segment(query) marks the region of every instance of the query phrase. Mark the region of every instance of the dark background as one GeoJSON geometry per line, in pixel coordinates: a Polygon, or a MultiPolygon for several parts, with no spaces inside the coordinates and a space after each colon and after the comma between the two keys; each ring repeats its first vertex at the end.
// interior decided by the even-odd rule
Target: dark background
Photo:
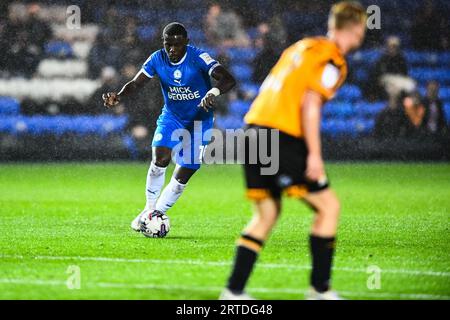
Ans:
{"type": "MultiPolygon", "coordinates": [[[[106,91],[116,91],[139,70],[142,64],[153,51],[161,47],[160,33],[163,26],[173,20],[186,24],[192,44],[206,50],[230,70],[238,80],[238,88],[220,99],[216,116],[216,126],[220,129],[241,127],[243,117],[257,92],[258,88],[284,48],[303,37],[325,34],[330,1],[203,1],[199,0],[181,1],[135,1],[1,1],[0,7],[0,160],[148,159],[150,155],[150,144],[156,120],[163,103],[158,82],[153,80],[141,93],[110,111],[103,107],[101,94],[106,91]],[[66,25],[68,5],[79,5],[81,12],[81,30],[71,30],[66,25]]],[[[366,6],[377,4],[381,10],[381,30],[368,30],[363,48],[347,57],[350,75],[336,98],[325,106],[322,126],[325,155],[329,159],[378,160],[449,160],[450,78],[449,1],[378,1],[361,1],[366,6]],[[379,81],[387,74],[413,80],[415,87],[389,92],[393,85],[383,86],[379,81]]]]}

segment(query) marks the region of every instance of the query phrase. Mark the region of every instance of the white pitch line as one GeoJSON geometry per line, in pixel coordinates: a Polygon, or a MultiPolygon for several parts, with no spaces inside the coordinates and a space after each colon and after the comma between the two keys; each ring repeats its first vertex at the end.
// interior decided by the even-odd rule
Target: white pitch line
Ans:
{"type": "MultiPolygon", "coordinates": [[[[148,284],[134,284],[98,282],[85,284],[81,287],[94,287],[105,288],[128,289],[155,290],[178,290],[202,292],[213,292],[218,294],[224,287],[200,286],[174,285],[148,284]]],[[[411,299],[437,299],[450,300],[450,296],[417,293],[413,294],[407,293],[366,292],[339,291],[343,296],[354,297],[384,298],[411,299]]],[[[57,280],[22,279],[0,279],[0,284],[23,285],[56,286],[66,286],[66,282],[57,280]]],[[[260,293],[287,294],[298,295],[304,297],[307,290],[305,289],[287,288],[249,288],[248,291],[252,293],[260,293]]]]}
{"type": "MultiPolygon", "coordinates": [[[[188,265],[229,267],[232,263],[224,261],[205,261],[201,260],[179,259],[165,260],[167,259],[132,259],[122,258],[100,257],[65,256],[44,256],[40,255],[36,256],[8,255],[0,255],[0,259],[18,259],[22,260],[26,259],[45,260],[70,260],[87,261],[110,262],[140,263],[159,264],[175,264],[188,265]]],[[[382,273],[400,274],[419,275],[445,277],[450,277],[450,272],[446,272],[425,270],[395,269],[381,269],[382,273]]],[[[259,263],[257,268],[278,269],[307,270],[312,268],[308,265],[280,264],[270,263],[259,263]]],[[[346,267],[334,267],[333,270],[340,271],[360,273],[367,273],[367,269],[362,269],[346,267]]]]}

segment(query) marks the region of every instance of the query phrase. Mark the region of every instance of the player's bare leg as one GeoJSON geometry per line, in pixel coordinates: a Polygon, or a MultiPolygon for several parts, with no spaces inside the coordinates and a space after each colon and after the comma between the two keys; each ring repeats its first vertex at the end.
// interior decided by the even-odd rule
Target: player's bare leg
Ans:
{"type": "Polygon", "coordinates": [[[255,211],[254,215],[251,221],[245,229],[237,244],[236,254],[232,273],[228,281],[227,287],[221,294],[220,299],[225,300],[247,300],[252,298],[244,292],[244,289],[264,242],[270,234],[278,219],[281,203],[279,199],[268,198],[256,201],[254,205],[255,211]]]}
{"type": "Polygon", "coordinates": [[[330,284],[332,264],[332,260],[334,252],[338,222],[340,211],[340,204],[338,199],[334,192],[329,188],[322,191],[313,193],[309,193],[304,197],[304,201],[308,203],[315,211],[315,215],[310,236],[310,247],[312,259],[311,287],[307,299],[332,300],[340,299],[338,295],[330,289],[330,284]]]}
{"type": "Polygon", "coordinates": [[[328,188],[328,189],[318,192],[314,193],[309,193],[305,195],[304,199],[309,205],[313,207],[316,213],[312,227],[311,232],[314,235],[324,237],[333,237],[336,235],[338,223],[340,212],[340,203],[335,193],[332,189],[328,188]]]}
{"type": "Polygon", "coordinates": [[[262,200],[256,201],[254,204],[254,214],[252,219],[248,225],[244,230],[244,234],[248,234],[260,240],[265,241],[269,235],[276,222],[278,218],[281,207],[281,201],[271,198],[267,198],[262,200]]]}
{"type": "Polygon", "coordinates": [[[140,227],[141,218],[144,214],[148,213],[154,210],[156,205],[157,200],[160,195],[162,187],[164,186],[165,180],[165,172],[167,167],[170,163],[171,159],[171,149],[166,147],[153,147],[152,150],[152,160],[147,174],[146,187],[145,196],[146,194],[146,204],[142,212],[132,221],[131,225],[132,229],[136,231],[140,231],[141,225],[140,227]]]}

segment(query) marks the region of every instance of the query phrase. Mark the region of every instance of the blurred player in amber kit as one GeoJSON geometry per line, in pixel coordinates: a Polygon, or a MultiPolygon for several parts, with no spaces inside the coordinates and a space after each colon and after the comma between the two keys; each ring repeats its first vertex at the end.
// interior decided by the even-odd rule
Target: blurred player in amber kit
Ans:
{"type": "MultiPolygon", "coordinates": [[[[306,296],[310,299],[332,300],[341,298],[330,287],[332,260],[334,252],[340,205],[339,200],[329,186],[324,167],[321,151],[320,129],[321,111],[323,104],[333,97],[346,78],[347,68],[344,56],[361,45],[365,34],[367,17],[365,10],[359,3],[345,1],[334,5],[330,11],[327,37],[306,38],[287,48],[264,82],[257,97],[246,116],[247,130],[275,129],[279,130],[279,171],[274,175],[261,175],[264,161],[253,164],[245,163],[244,168],[247,187],[247,195],[254,203],[255,213],[253,218],[238,241],[233,269],[227,285],[220,298],[241,300],[252,299],[243,291],[264,242],[268,237],[280,214],[282,193],[301,199],[314,210],[315,215],[309,240],[312,259],[311,288],[306,296]]],[[[271,139],[261,133],[257,139],[271,139]]]]}

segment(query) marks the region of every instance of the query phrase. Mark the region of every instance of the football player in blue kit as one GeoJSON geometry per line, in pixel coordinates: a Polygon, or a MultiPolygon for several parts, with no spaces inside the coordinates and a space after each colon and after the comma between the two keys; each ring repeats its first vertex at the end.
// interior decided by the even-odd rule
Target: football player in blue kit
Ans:
{"type": "Polygon", "coordinates": [[[112,107],[138,90],[142,89],[146,82],[157,76],[160,82],[165,104],[157,121],[157,128],[154,134],[152,144],[152,160],[147,174],[146,191],[146,204],[144,210],[132,221],[131,226],[135,231],[140,231],[143,220],[146,215],[164,214],[179,198],[193,174],[199,169],[204,150],[210,139],[209,133],[214,121],[212,108],[218,95],[226,93],[235,86],[236,82],[232,75],[206,52],[189,44],[188,34],[184,26],[176,22],[168,24],[164,29],[162,36],[164,48],[152,53],[134,78],[123,86],[119,93],[111,92],[103,94],[104,106],[112,107]],[[168,185],[163,189],[165,181],[165,171],[172,158],[172,152],[175,152],[176,167],[168,185]],[[212,88],[210,76],[217,81],[216,85],[212,88]]]}

